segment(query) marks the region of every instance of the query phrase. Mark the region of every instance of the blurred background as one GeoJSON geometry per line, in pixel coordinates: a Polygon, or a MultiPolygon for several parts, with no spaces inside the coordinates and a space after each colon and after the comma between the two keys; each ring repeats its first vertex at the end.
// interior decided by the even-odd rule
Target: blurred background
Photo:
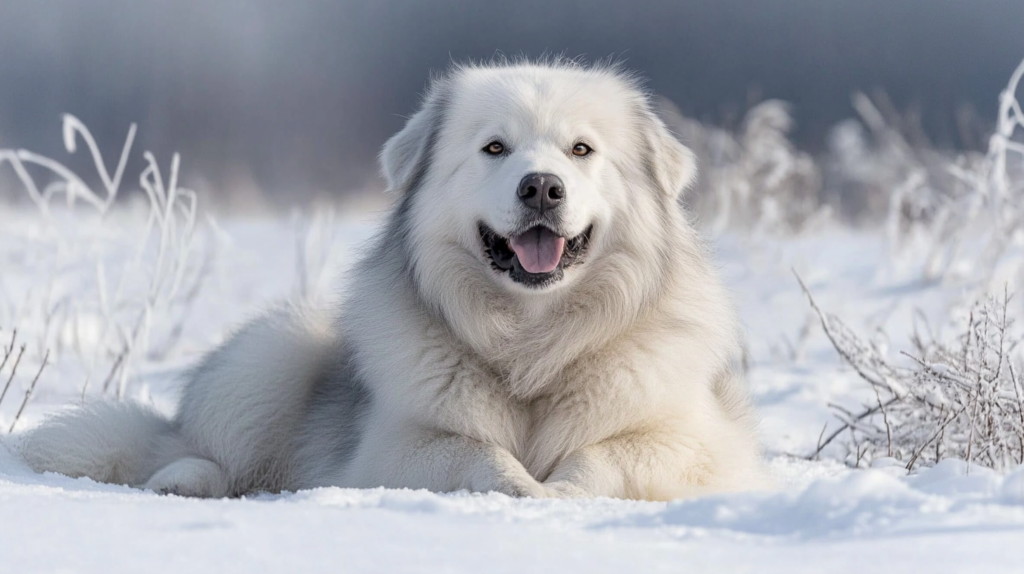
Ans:
{"type": "MultiPolygon", "coordinates": [[[[115,155],[131,122],[139,122],[137,146],[165,157],[175,150],[183,153],[182,181],[216,204],[241,207],[248,203],[281,204],[381,189],[375,158],[379,148],[414,109],[431,71],[443,70],[450,61],[485,60],[498,54],[535,56],[552,53],[595,60],[613,58],[642,73],[671,113],[726,130],[738,130],[752,105],[776,98],[790,103],[792,145],[815,158],[827,153],[837,124],[856,115],[850,95],[865,92],[913,145],[949,150],[983,150],[995,120],[997,96],[1024,51],[1024,1],[1008,0],[721,0],[714,2],[667,0],[520,1],[497,3],[462,0],[173,0],[3,0],[0,4],[0,147],[23,147],[63,161],[67,156],[58,137],[62,112],[76,115],[92,130],[101,148],[115,155]]],[[[143,160],[135,153],[127,173],[139,173],[143,160]]]]}

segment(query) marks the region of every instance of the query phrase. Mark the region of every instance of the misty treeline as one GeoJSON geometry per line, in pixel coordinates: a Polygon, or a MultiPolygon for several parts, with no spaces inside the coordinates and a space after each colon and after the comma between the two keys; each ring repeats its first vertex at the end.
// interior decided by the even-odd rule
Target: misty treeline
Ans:
{"type": "Polygon", "coordinates": [[[788,104],[774,99],[751,106],[736,130],[726,130],[685,118],[666,100],[662,100],[662,114],[679,138],[697,153],[701,169],[699,181],[687,200],[705,228],[715,234],[728,230],[744,233],[801,234],[829,221],[860,227],[882,227],[895,252],[927,243],[922,262],[923,272],[930,279],[940,278],[969,257],[971,266],[990,269],[1012,243],[1024,223],[1024,119],[1018,97],[1024,66],[1022,61],[1000,95],[994,95],[991,112],[994,128],[983,151],[952,151],[929,146],[912,133],[914,123],[901,118],[884,97],[854,93],[850,101],[858,116],[838,124],[829,132],[827,149],[815,155],[800,150],[789,137],[794,124],[788,104]]]}
{"type": "Polygon", "coordinates": [[[813,154],[800,149],[790,136],[795,124],[789,103],[778,100],[763,101],[750,106],[735,129],[730,130],[684,117],[668,99],[659,99],[662,116],[681,140],[695,151],[699,159],[700,178],[689,198],[690,205],[711,229],[800,232],[826,214],[835,221],[857,226],[895,222],[905,234],[909,225],[942,219],[950,205],[968,196],[1000,201],[1021,193],[1023,128],[1013,105],[1005,109],[999,98],[1013,98],[1020,76],[1020,68],[1012,76],[1012,83],[998,99],[994,94],[990,113],[994,131],[985,135],[990,144],[982,151],[963,151],[934,147],[913,133],[915,124],[902,116],[881,93],[873,97],[857,92],[849,98],[856,115],[830,129],[824,149],[813,154]],[[1014,182],[1005,186],[999,179],[1014,182]]]}

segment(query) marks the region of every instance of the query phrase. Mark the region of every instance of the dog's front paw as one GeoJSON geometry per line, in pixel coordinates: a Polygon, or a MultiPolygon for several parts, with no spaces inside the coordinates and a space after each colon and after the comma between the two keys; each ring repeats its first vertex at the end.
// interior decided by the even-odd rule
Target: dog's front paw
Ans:
{"type": "Polygon", "coordinates": [[[590,498],[594,496],[584,489],[568,481],[560,480],[546,482],[540,485],[545,489],[545,495],[549,498],[590,498]]]}
{"type": "Polygon", "coordinates": [[[469,489],[475,492],[496,492],[517,498],[544,498],[548,496],[546,489],[534,479],[528,475],[524,477],[504,476],[497,476],[481,481],[475,481],[469,489]]]}
{"type": "Polygon", "coordinates": [[[533,477],[511,453],[502,449],[490,448],[485,455],[474,458],[466,473],[462,487],[474,492],[496,492],[518,498],[530,497],[535,498],[547,498],[547,493],[543,486],[533,477]]]}
{"type": "Polygon", "coordinates": [[[216,463],[209,460],[189,457],[180,459],[167,465],[153,475],[147,482],[144,487],[159,493],[193,497],[218,498],[226,496],[229,490],[229,479],[224,470],[216,463]]]}

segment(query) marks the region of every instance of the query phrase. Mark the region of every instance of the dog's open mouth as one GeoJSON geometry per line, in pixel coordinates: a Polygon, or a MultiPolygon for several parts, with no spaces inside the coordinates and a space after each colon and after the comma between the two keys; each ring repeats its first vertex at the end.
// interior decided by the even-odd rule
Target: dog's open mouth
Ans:
{"type": "Polygon", "coordinates": [[[513,281],[531,287],[543,287],[557,282],[562,279],[564,269],[581,262],[586,251],[592,230],[592,226],[573,238],[565,238],[544,226],[534,226],[519,234],[508,237],[501,236],[481,222],[479,229],[485,252],[490,259],[492,268],[501,273],[507,273],[513,281]]]}

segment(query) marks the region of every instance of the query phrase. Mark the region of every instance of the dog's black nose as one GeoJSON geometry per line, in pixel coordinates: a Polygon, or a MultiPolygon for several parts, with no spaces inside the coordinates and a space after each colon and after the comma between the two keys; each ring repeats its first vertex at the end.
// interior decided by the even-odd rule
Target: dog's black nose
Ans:
{"type": "Polygon", "coordinates": [[[555,208],[564,200],[566,194],[564,184],[555,174],[533,173],[524,177],[519,184],[518,193],[519,199],[527,206],[542,213],[555,208]]]}

